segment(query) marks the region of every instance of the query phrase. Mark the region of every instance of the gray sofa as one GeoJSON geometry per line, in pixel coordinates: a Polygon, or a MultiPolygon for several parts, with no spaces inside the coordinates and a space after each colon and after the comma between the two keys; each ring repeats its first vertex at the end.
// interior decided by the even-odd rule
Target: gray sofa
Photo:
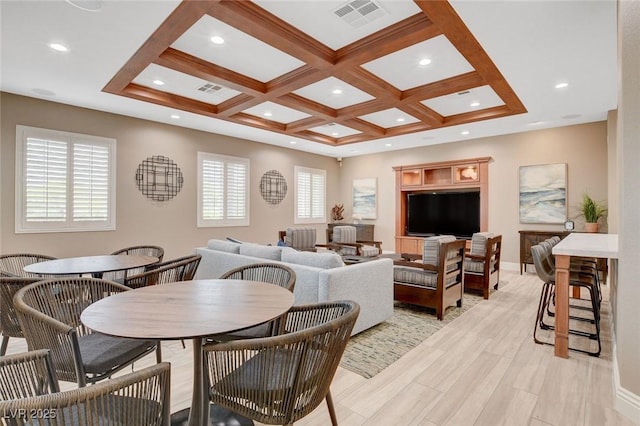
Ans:
{"type": "Polygon", "coordinates": [[[228,270],[245,265],[264,262],[284,263],[296,272],[296,280],[294,295],[296,305],[338,300],[353,300],[361,306],[360,314],[353,330],[352,334],[356,334],[384,321],[393,315],[393,263],[391,259],[378,259],[353,265],[345,266],[340,256],[330,252],[322,252],[318,253],[299,251],[287,247],[267,246],[249,243],[238,244],[227,240],[209,240],[207,246],[194,249],[202,258],[195,279],[218,278],[228,270]]]}

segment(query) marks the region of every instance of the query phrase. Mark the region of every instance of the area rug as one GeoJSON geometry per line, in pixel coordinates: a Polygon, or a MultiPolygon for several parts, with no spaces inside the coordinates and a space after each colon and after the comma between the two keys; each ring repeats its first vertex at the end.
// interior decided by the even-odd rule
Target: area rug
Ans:
{"type": "MultiPolygon", "coordinates": [[[[463,307],[449,307],[446,311],[441,322],[436,319],[435,310],[394,301],[394,314],[390,319],[351,338],[343,355],[340,366],[367,378],[371,378],[383,370],[426,339],[484,299],[480,296],[465,293],[463,307]]],[[[499,286],[503,286],[506,282],[501,281],[499,286]]]]}

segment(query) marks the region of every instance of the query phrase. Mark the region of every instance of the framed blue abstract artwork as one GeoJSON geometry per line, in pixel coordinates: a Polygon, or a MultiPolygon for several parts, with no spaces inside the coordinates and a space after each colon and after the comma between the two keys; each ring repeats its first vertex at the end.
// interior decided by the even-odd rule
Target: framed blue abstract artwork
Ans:
{"type": "Polygon", "coordinates": [[[353,179],[353,216],[362,219],[377,219],[377,201],[376,197],[377,193],[377,183],[376,178],[366,178],[362,179],[353,179]]]}
{"type": "Polygon", "coordinates": [[[553,164],[521,166],[519,170],[519,215],[520,223],[530,223],[563,224],[567,218],[567,164],[563,163],[553,164]]]}

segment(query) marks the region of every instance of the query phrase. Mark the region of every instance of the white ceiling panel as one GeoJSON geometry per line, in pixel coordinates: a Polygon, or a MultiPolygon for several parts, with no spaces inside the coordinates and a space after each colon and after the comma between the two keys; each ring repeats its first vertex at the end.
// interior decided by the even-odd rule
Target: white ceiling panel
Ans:
{"type": "Polygon", "coordinates": [[[362,65],[363,67],[401,90],[405,90],[431,83],[468,72],[473,71],[473,67],[468,62],[457,50],[445,36],[439,36],[393,53],[362,65]],[[426,59],[431,62],[426,65],[420,65],[420,61],[426,59]]]}
{"type": "Polygon", "coordinates": [[[153,88],[162,91],[209,103],[215,105],[219,104],[241,93],[235,90],[225,87],[214,82],[210,82],[154,64],[151,64],[134,79],[134,83],[153,88]],[[153,83],[156,80],[160,80],[166,84],[160,86],[153,83]]]}
{"type": "Polygon", "coordinates": [[[242,112],[255,116],[277,122],[286,124],[309,117],[310,115],[297,110],[286,107],[269,101],[270,102],[265,102],[245,110],[242,112]]]}
{"type": "Polygon", "coordinates": [[[294,93],[332,108],[338,109],[370,100],[375,98],[374,97],[334,77],[330,77],[310,85],[297,90],[292,93],[294,93]],[[335,91],[340,91],[340,93],[335,93],[335,91]]]}
{"type": "MultiPolygon", "coordinates": [[[[420,10],[414,2],[393,0],[377,1],[338,1],[334,0],[312,1],[284,1],[260,0],[256,2],[259,6],[282,19],[331,48],[336,50],[384,28],[420,12],[420,10]],[[377,6],[382,11],[372,13],[376,18],[368,19],[359,20],[356,27],[349,23],[349,17],[341,18],[334,12],[338,9],[351,5],[360,6],[361,4],[371,10],[377,6]],[[371,7],[363,3],[372,3],[376,6],[371,7]]],[[[358,8],[351,13],[358,14],[358,8]]]]}
{"type": "Polygon", "coordinates": [[[303,62],[240,31],[220,21],[209,16],[204,16],[172,44],[173,48],[203,59],[215,64],[253,78],[262,82],[267,82],[277,77],[302,66],[303,62]],[[210,39],[215,36],[221,37],[226,41],[222,44],[214,44],[210,39]]]}
{"type": "Polygon", "coordinates": [[[482,86],[466,91],[431,99],[420,102],[439,113],[440,115],[447,116],[503,105],[505,104],[500,97],[488,86],[482,86]]]}
{"type": "Polygon", "coordinates": [[[326,125],[319,126],[309,129],[311,131],[322,134],[332,137],[337,138],[354,135],[362,132],[340,124],[328,124],[326,125]]]}
{"type": "Polygon", "coordinates": [[[372,123],[384,128],[390,128],[404,125],[419,122],[420,120],[396,108],[389,109],[358,117],[364,120],[372,123]]]}

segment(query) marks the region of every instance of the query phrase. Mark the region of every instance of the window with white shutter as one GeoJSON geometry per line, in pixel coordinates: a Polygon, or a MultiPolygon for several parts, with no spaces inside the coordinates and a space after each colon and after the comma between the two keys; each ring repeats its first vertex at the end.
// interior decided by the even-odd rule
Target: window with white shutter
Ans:
{"type": "Polygon", "coordinates": [[[322,223],[326,222],[326,212],[325,203],[326,195],[326,170],[321,170],[295,166],[294,170],[295,174],[295,224],[318,223],[322,223]]]}
{"type": "Polygon", "coordinates": [[[198,227],[249,226],[249,159],[199,152],[197,156],[198,166],[198,227]]]}
{"type": "Polygon", "coordinates": [[[16,217],[15,230],[20,233],[91,231],[115,230],[115,151],[116,143],[114,139],[29,127],[18,125],[16,129],[16,217]]]}

